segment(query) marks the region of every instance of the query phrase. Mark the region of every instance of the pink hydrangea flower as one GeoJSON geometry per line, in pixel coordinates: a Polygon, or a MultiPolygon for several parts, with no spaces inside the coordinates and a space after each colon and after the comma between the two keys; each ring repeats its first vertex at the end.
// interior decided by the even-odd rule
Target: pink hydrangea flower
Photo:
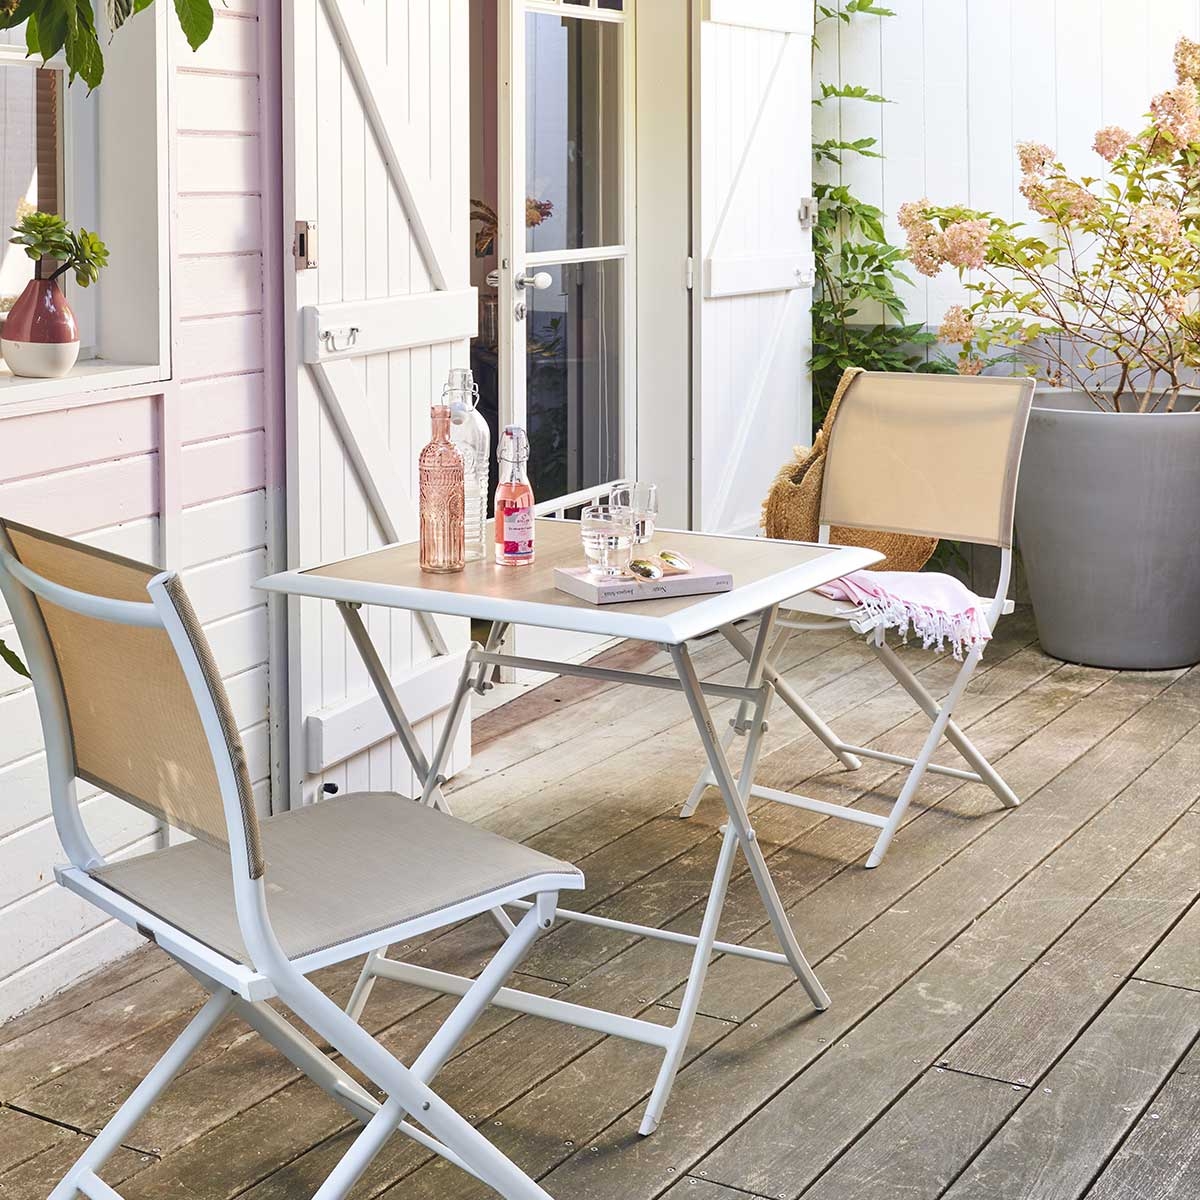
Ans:
{"type": "Polygon", "coordinates": [[[1019,163],[1024,174],[1038,176],[1043,176],[1054,161],[1054,151],[1048,146],[1042,143],[1027,141],[1017,143],[1016,147],[1019,163]]]}
{"type": "Polygon", "coordinates": [[[1120,156],[1133,140],[1133,135],[1120,126],[1110,125],[1097,131],[1093,144],[1093,150],[1108,162],[1113,162],[1120,156]]]}
{"type": "Polygon", "coordinates": [[[935,247],[938,254],[944,261],[961,269],[976,269],[984,266],[986,249],[990,228],[988,222],[982,219],[953,222],[936,237],[935,247]]]}
{"type": "Polygon", "coordinates": [[[1152,241],[1165,248],[1175,243],[1181,237],[1181,224],[1179,214],[1169,207],[1161,204],[1141,204],[1136,207],[1130,215],[1129,222],[1130,228],[1136,232],[1145,232],[1152,241]]]}
{"type": "Polygon", "coordinates": [[[938,250],[938,235],[934,226],[924,215],[929,205],[928,198],[913,202],[907,202],[901,205],[897,215],[899,223],[906,236],[909,259],[919,273],[931,277],[936,276],[944,262],[938,250]]]}
{"type": "Polygon", "coordinates": [[[980,375],[985,365],[984,359],[974,356],[964,356],[959,358],[957,365],[959,375],[972,376],[980,375]]]}
{"type": "Polygon", "coordinates": [[[1181,84],[1190,83],[1200,85],[1200,43],[1194,42],[1185,37],[1181,37],[1175,46],[1173,58],[1176,74],[1177,82],[1181,84]]]}
{"type": "Polygon", "coordinates": [[[1167,137],[1177,144],[1188,144],[1200,140],[1200,102],[1195,84],[1187,81],[1156,96],[1151,101],[1150,110],[1153,123],[1159,134],[1167,137]]]}
{"type": "Polygon", "coordinates": [[[1090,191],[1071,180],[1064,178],[1042,181],[1026,175],[1019,188],[1034,211],[1043,216],[1055,220],[1079,220],[1093,213],[1100,203],[1090,191]]]}
{"type": "Polygon", "coordinates": [[[938,332],[939,340],[952,343],[962,343],[971,340],[975,335],[976,330],[972,318],[961,305],[955,305],[947,309],[938,332]]]}

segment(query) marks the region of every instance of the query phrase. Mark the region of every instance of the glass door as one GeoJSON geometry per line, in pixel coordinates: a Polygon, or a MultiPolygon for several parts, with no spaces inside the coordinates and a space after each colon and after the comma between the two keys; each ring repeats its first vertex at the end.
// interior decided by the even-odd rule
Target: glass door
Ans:
{"type": "Polygon", "coordinates": [[[628,244],[630,115],[626,101],[632,0],[510,0],[500,4],[498,39],[497,265],[484,282],[495,287],[498,422],[525,425],[531,442],[530,475],[536,498],[546,499],[616,477],[633,456],[627,430],[632,428],[630,287],[632,263],[628,244]]]}

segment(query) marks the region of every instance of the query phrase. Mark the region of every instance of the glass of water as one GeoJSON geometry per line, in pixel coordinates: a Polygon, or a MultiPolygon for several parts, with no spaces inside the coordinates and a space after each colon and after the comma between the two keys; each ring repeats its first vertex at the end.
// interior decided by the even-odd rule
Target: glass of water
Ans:
{"type": "Polygon", "coordinates": [[[589,506],[583,509],[581,519],[581,536],[590,575],[605,578],[623,575],[631,562],[634,539],[634,512],[628,508],[609,504],[589,506]]]}
{"type": "Polygon", "coordinates": [[[658,511],[658,500],[656,484],[632,482],[618,485],[613,490],[610,496],[610,504],[628,508],[633,512],[635,529],[634,534],[636,544],[648,543],[654,536],[658,511]]]}

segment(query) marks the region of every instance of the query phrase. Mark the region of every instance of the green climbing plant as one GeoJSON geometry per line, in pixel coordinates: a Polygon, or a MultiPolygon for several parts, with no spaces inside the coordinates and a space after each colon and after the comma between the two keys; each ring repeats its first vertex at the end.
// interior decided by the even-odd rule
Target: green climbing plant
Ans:
{"type": "MultiPolygon", "coordinates": [[[[904,269],[906,251],[889,243],[884,227],[884,213],[840,182],[816,182],[814,189],[819,208],[813,239],[815,282],[813,301],[813,353],[811,361],[814,427],[822,422],[843,371],[851,366],[890,371],[952,371],[954,365],[942,354],[928,362],[921,348],[938,342],[935,334],[909,320],[898,285],[911,282],[904,269]]],[[[876,137],[850,139],[832,138],[812,143],[814,170],[842,165],[848,155],[877,159],[883,156],[876,137]]],[[[824,27],[866,16],[891,17],[895,12],[870,0],[844,0],[836,5],[815,4],[816,50],[824,27]]],[[[819,80],[814,105],[886,104],[889,100],[863,85],[819,80]]]]}

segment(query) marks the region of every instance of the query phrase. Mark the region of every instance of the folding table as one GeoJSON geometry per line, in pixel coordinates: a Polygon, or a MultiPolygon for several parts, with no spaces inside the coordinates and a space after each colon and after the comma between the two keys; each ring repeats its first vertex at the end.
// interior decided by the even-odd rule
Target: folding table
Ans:
{"type": "MultiPolygon", "coordinates": [[[[519,568],[471,562],[461,574],[437,575],[420,572],[417,543],[398,544],[340,561],[270,576],[257,585],[266,590],[335,601],[421,785],[421,801],[448,811],[443,770],[471,690],[481,688],[488,668],[506,666],[683,692],[728,814],[699,934],[691,935],[558,908],[556,916],[693,947],[692,963],[676,1023],[669,1026],[508,988],[496,992],[495,1005],[660,1047],[664,1057],[642,1124],[643,1135],[656,1129],[685,1051],[709,963],[714,951],[789,966],[818,1010],[830,1001],[799,947],[750,822],[747,805],[775,686],[764,670],[781,602],[878,561],[881,555],[868,549],[659,530],[656,545],[731,571],[733,587],[724,593],[594,606],[554,588],[553,567],[581,565],[583,558],[577,522],[540,518],[536,523],[536,562],[519,568]],[[492,622],[486,646],[470,646],[432,759],[425,755],[359,613],[364,604],[412,611],[428,620],[433,615],[468,617],[492,622]],[[506,632],[513,623],[657,643],[671,654],[674,677],[526,657],[502,650],[506,632]],[[782,952],[722,942],[716,932],[737,850],[742,850],[782,952]],[[747,618],[758,618],[744,684],[730,685],[699,680],[687,643],[747,618]],[[745,740],[741,766],[735,775],[710,713],[708,698],[739,701],[732,728],[745,740]]],[[[400,962],[378,951],[369,956],[348,1010],[358,1018],[374,978],[390,978],[461,996],[473,982],[465,977],[400,962]]],[[[513,925],[502,909],[493,916],[508,931],[513,925]]]]}

